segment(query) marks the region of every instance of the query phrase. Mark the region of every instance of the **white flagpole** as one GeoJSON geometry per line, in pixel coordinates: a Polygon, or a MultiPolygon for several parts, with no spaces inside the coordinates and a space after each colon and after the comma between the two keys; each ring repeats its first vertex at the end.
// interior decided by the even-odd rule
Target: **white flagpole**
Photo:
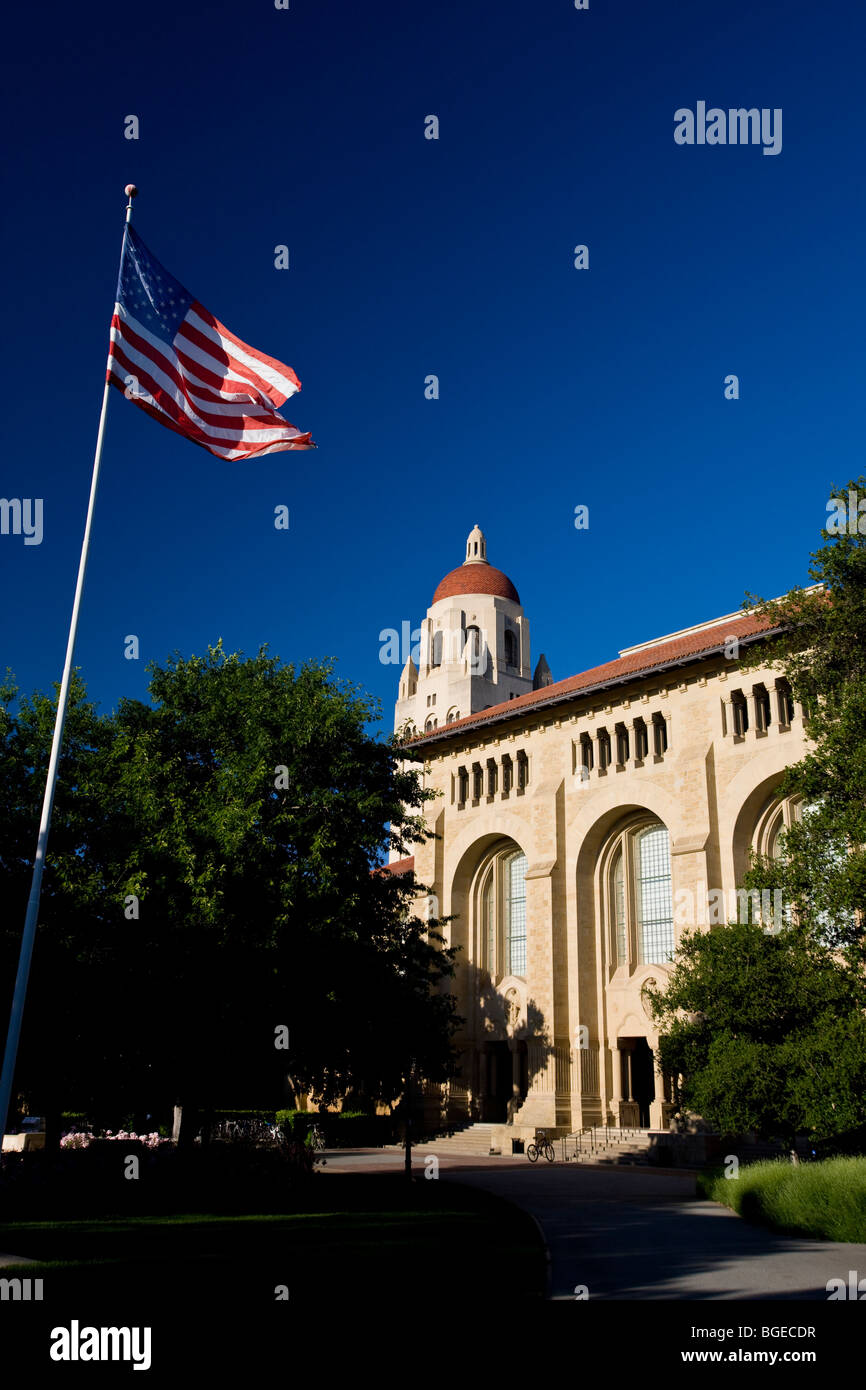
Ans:
{"type": "MultiPolygon", "coordinates": [[[[87,564],[94,509],[103,447],[110,383],[106,376],[93,465],[90,493],[57,711],[27,908],[0,1083],[0,1137],[5,1131],[11,1098],[27,988],[39,910],[42,879],[51,820],[68,699],[75,643],[87,564]]],[[[138,190],[130,183],[124,190],[128,198],[121,255],[121,267],[126,243],[126,229],[131,220],[132,202],[138,190]]]]}

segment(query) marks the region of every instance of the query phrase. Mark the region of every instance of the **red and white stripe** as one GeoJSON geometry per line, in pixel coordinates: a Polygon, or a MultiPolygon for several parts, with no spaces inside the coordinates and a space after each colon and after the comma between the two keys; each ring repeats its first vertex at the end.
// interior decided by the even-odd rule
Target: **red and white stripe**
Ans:
{"type": "Polygon", "coordinates": [[[234,460],[289,450],[315,448],[310,435],[299,432],[275,409],[302,387],[293,369],[243,343],[200,304],[193,301],[170,347],[153,335],[118,303],[112,319],[107,379],[155,419],[219,457],[234,460]]]}

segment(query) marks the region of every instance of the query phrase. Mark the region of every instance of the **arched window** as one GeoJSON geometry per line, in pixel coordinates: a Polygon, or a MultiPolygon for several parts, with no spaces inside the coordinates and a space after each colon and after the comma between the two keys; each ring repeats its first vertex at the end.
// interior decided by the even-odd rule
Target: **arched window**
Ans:
{"type": "Polygon", "coordinates": [[[640,958],[642,963],[670,961],[673,957],[674,939],[669,835],[665,827],[659,825],[643,831],[638,835],[637,874],[637,891],[640,958]]]}
{"type": "Polygon", "coordinates": [[[757,822],[752,839],[752,849],[765,858],[782,859],[784,852],[784,835],[793,824],[802,819],[805,805],[801,796],[781,799],[775,793],[766,805],[757,822]]]}
{"type": "Polygon", "coordinates": [[[517,976],[525,976],[526,966],[526,899],[525,876],[527,864],[525,855],[519,853],[506,862],[506,893],[505,916],[506,938],[506,957],[508,973],[517,976]]]}
{"type": "Polygon", "coordinates": [[[498,981],[508,975],[525,976],[527,944],[526,925],[526,857],[521,850],[495,856],[486,872],[480,898],[479,944],[483,954],[483,964],[493,980],[498,981]]]}
{"type": "Polygon", "coordinates": [[[483,675],[486,662],[483,650],[481,630],[477,626],[471,625],[466,628],[463,655],[464,660],[468,665],[472,675],[483,675]]]}
{"type": "Polygon", "coordinates": [[[485,963],[492,977],[496,977],[497,953],[497,920],[496,916],[497,900],[497,895],[495,891],[495,875],[491,873],[484,896],[485,963]]]}
{"type": "Polygon", "coordinates": [[[628,938],[625,899],[624,858],[623,851],[620,847],[615,859],[612,878],[613,882],[613,896],[616,960],[618,965],[628,964],[628,938]]]}
{"type": "Polygon", "coordinates": [[[442,662],[443,644],[443,633],[441,629],[435,632],[433,636],[431,659],[431,666],[436,667],[441,666],[442,662]]]}
{"type": "Polygon", "coordinates": [[[604,910],[609,932],[611,964],[613,968],[638,964],[668,962],[674,958],[674,929],[669,836],[666,828],[657,822],[648,825],[645,821],[633,823],[617,834],[609,848],[604,873],[604,910]]]}
{"type": "Polygon", "coordinates": [[[516,648],[516,642],[514,634],[511,630],[506,630],[504,636],[504,657],[506,665],[512,667],[517,665],[516,648]]]}

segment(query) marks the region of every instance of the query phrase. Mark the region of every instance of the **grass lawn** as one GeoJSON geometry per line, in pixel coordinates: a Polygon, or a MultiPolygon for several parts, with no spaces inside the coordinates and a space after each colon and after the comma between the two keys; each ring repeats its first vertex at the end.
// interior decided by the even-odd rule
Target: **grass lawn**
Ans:
{"type": "Polygon", "coordinates": [[[475,1297],[534,1303],[543,1299],[545,1284],[544,1248],[534,1223],[516,1208],[478,1191],[439,1181],[416,1180],[409,1184],[395,1175],[330,1175],[313,1177],[303,1211],[234,1215],[187,1212],[164,1216],[109,1216],[47,1222],[29,1220],[0,1224],[0,1249],[41,1262],[38,1267],[18,1267],[8,1274],[42,1276],[47,1297],[64,1309],[103,1305],[116,1297],[142,1311],[149,1306],[163,1310],[174,1299],[219,1302],[222,1295],[237,1313],[239,1306],[259,1309],[275,1302],[275,1286],[287,1285],[291,1307],[404,1301],[439,1294],[465,1279],[477,1290],[475,1297]]]}
{"type": "Polygon", "coordinates": [[[699,1188],[707,1196],[730,1207],[747,1220],[785,1232],[845,1242],[866,1242],[866,1157],[839,1157],[819,1162],[793,1165],[785,1161],[765,1161],[742,1167],[738,1178],[727,1178],[719,1171],[701,1174],[698,1179],[699,1188]]]}

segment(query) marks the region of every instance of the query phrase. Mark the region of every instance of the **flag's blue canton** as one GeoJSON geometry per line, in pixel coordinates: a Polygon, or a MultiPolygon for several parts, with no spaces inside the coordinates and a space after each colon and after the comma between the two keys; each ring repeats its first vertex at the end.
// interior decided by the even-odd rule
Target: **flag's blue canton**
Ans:
{"type": "Polygon", "coordinates": [[[153,336],[171,344],[194,298],[148,251],[130,225],[127,229],[126,247],[118,282],[117,299],[131,318],[135,319],[153,336]]]}

